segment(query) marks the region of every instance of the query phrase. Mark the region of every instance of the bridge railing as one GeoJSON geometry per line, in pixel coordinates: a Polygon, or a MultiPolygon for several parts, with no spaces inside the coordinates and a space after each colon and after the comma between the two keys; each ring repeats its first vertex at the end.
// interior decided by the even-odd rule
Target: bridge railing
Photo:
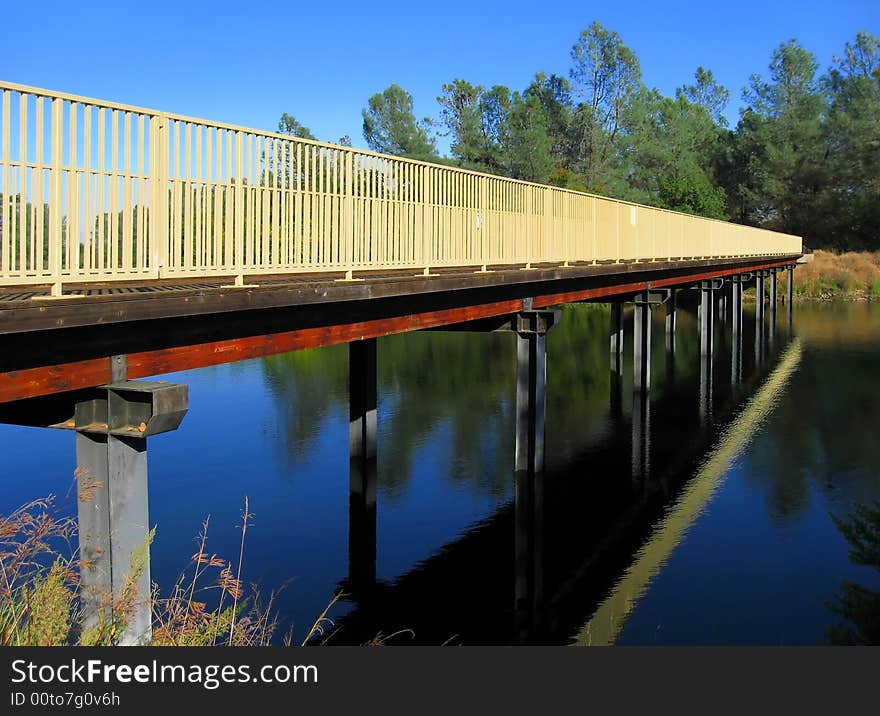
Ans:
{"type": "Polygon", "coordinates": [[[801,253],[801,238],[532,183],[40,89],[0,81],[0,285],[51,284],[58,293],[63,283],[170,277],[225,276],[339,271],[349,276],[366,269],[469,267],[561,263],[784,255],[801,253]]]}

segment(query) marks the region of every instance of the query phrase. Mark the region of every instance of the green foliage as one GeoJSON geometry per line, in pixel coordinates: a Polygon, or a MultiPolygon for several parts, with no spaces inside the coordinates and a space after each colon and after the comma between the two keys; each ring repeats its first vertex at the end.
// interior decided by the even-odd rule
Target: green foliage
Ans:
{"type": "Polygon", "coordinates": [[[574,108],[572,115],[570,149],[574,166],[583,176],[587,185],[600,191],[615,186],[626,172],[623,166],[623,139],[630,129],[626,122],[632,104],[643,88],[639,61],[631,49],[624,45],[619,35],[595,22],[583,31],[570,52],[573,63],[570,73],[574,95],[581,100],[574,108]]]}
{"type": "Polygon", "coordinates": [[[383,91],[370,97],[368,101],[368,107],[363,110],[363,134],[368,145],[373,151],[424,160],[431,160],[437,157],[436,148],[428,133],[429,123],[425,120],[417,121],[413,113],[413,97],[397,84],[392,84],[383,91]]]}
{"type": "Polygon", "coordinates": [[[821,82],[829,100],[826,120],[823,127],[829,168],[823,207],[827,219],[821,245],[842,249],[876,248],[880,237],[880,38],[860,32],[853,43],[847,43],[842,57],[835,58],[829,73],[821,82]]]}
{"type": "Polygon", "coordinates": [[[505,162],[509,174],[515,178],[538,182],[546,182],[551,173],[552,165],[546,116],[539,100],[535,97],[524,98],[516,92],[509,112],[505,162]]]}
{"type": "Polygon", "coordinates": [[[678,88],[672,98],[643,85],[639,60],[617,33],[594,22],[581,32],[572,48],[569,76],[539,72],[521,93],[500,85],[483,87],[458,78],[444,85],[438,98],[440,134],[449,138],[451,159],[438,158],[429,120],[415,120],[411,96],[395,84],[371,98],[364,112],[364,138],[374,150],[606,195],[670,209],[798,234],[813,248],[859,250],[880,248],[880,39],[861,31],[822,76],[815,56],[792,39],[773,50],[766,75],[754,74],[743,92],[745,106],[734,129],[729,128],[725,113],[731,94],[704,65],[696,68],[693,81],[678,88]]]}
{"type": "Polygon", "coordinates": [[[510,89],[499,85],[487,90],[480,86],[475,86],[464,80],[457,79],[442,87],[443,94],[437,99],[441,106],[441,122],[445,129],[445,134],[451,137],[451,151],[459,166],[501,174],[504,168],[503,154],[510,104],[510,89]]]}
{"type": "Polygon", "coordinates": [[[711,70],[707,70],[701,66],[695,72],[695,84],[683,86],[676,91],[677,98],[684,99],[693,104],[702,107],[717,125],[726,128],[728,123],[724,113],[730,99],[730,91],[717,83],[711,70]]]}
{"type": "Polygon", "coordinates": [[[316,139],[309,129],[300,123],[291,115],[285,112],[281,116],[278,123],[278,132],[299,138],[309,139],[312,140],[316,139]]]}
{"type": "MultiPolygon", "coordinates": [[[[840,594],[828,606],[836,613],[845,619],[846,623],[832,630],[831,640],[840,643],[880,645],[880,593],[854,582],[843,581],[840,594]]],[[[870,505],[856,505],[850,515],[844,519],[831,515],[837,527],[850,544],[849,559],[855,564],[880,569],[880,500],[870,505]]]]}

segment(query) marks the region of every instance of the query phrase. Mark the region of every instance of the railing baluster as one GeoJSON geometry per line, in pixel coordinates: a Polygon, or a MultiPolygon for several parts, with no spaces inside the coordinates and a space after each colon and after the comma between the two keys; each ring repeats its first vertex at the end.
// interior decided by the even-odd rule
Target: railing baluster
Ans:
{"type": "Polygon", "coordinates": [[[9,276],[12,270],[11,261],[13,233],[11,223],[13,214],[12,205],[14,198],[11,181],[12,177],[10,169],[11,135],[11,110],[10,91],[3,89],[0,92],[2,96],[2,143],[0,147],[2,154],[2,165],[3,177],[0,198],[2,202],[2,216],[0,216],[0,276],[9,276]]]}
{"type": "Polygon", "coordinates": [[[57,295],[65,282],[193,275],[233,275],[240,285],[245,275],[283,271],[342,271],[347,280],[362,267],[418,267],[428,276],[434,266],[473,267],[485,272],[491,265],[592,262],[751,256],[798,253],[802,244],[799,238],[557,188],[348,148],[0,82],[0,285],[48,282],[57,295]],[[44,128],[45,103],[51,103],[51,123],[44,128]],[[19,102],[16,126],[14,101],[19,102]]]}

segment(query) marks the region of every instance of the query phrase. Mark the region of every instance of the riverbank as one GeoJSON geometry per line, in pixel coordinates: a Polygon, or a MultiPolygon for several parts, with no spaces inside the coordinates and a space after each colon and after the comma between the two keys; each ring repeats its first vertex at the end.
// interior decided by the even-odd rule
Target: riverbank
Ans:
{"type": "MultiPolygon", "coordinates": [[[[837,253],[818,249],[813,255],[814,261],[798,266],[794,272],[794,293],[796,299],[815,300],[843,299],[848,300],[880,300],[880,252],[855,252],[837,253]]],[[[780,277],[780,292],[782,296],[786,283],[786,277],[784,272],[780,277]]]]}

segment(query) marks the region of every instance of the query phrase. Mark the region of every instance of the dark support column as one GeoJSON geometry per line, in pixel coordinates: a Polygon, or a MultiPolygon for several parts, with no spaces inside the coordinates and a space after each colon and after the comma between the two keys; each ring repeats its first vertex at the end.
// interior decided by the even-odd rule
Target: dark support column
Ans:
{"type": "Polygon", "coordinates": [[[634,484],[643,484],[650,476],[650,394],[646,391],[634,392],[632,410],[632,437],[631,454],[632,476],[634,484]]]}
{"type": "Polygon", "coordinates": [[[763,330],[765,295],[764,286],[765,288],[765,278],[763,272],[760,271],[756,273],[756,319],[763,330]]]}
{"type": "Polygon", "coordinates": [[[624,334],[623,323],[623,303],[619,302],[611,303],[610,338],[610,348],[611,370],[621,376],[623,371],[622,365],[623,361],[624,334]]]}
{"type": "Polygon", "coordinates": [[[711,426],[713,414],[713,363],[711,355],[705,355],[700,357],[700,387],[699,408],[700,426],[705,427],[711,426]]]}
{"type": "Polygon", "coordinates": [[[369,589],[375,582],[376,570],[376,495],[377,471],[377,339],[365,339],[349,343],[349,399],[350,405],[349,446],[350,460],[349,464],[350,480],[349,507],[349,580],[353,590],[369,589]]]}
{"type": "Polygon", "coordinates": [[[742,350],[742,276],[733,276],[731,284],[731,383],[734,387],[741,382],[742,350]]]}
{"type": "Polygon", "coordinates": [[[771,349],[775,341],[777,318],[777,273],[775,269],[770,272],[769,303],[770,312],[769,331],[769,341],[771,349]]]}
{"type": "Polygon", "coordinates": [[[700,343],[702,356],[711,356],[713,351],[714,313],[713,288],[708,282],[701,285],[700,322],[700,343]]]}
{"type": "Polygon", "coordinates": [[[546,347],[547,333],[558,319],[559,312],[536,312],[525,313],[518,319],[517,343],[516,428],[515,453],[515,528],[514,541],[515,563],[514,602],[517,634],[522,641],[540,628],[543,621],[543,485],[546,391],[546,347]]]}
{"type": "Polygon", "coordinates": [[[677,292],[673,288],[666,303],[665,334],[666,350],[668,354],[675,354],[675,337],[677,314],[677,292]]]}
{"type": "Polygon", "coordinates": [[[177,429],[188,408],[187,386],[152,382],[123,381],[95,390],[93,398],[76,404],[73,426],[76,431],[78,506],[84,621],[87,627],[108,626],[107,618],[114,616],[124,625],[117,642],[122,645],[144,644],[150,641],[152,620],[149,551],[151,536],[148,510],[147,437],[177,429]],[[130,583],[136,587],[124,612],[113,615],[114,605],[128,592],[130,583]]]}
{"type": "Polygon", "coordinates": [[[764,305],[765,301],[764,288],[765,279],[763,271],[756,272],[756,311],[755,318],[756,322],[755,327],[755,359],[756,367],[762,366],[764,355],[765,330],[764,319],[764,305]]]}
{"type": "Polygon", "coordinates": [[[610,382],[609,407],[609,415],[614,425],[618,425],[621,421],[623,417],[622,384],[622,375],[612,370],[609,375],[610,382]]]}
{"type": "Polygon", "coordinates": [[[651,311],[650,298],[647,293],[638,297],[636,301],[634,319],[634,370],[633,387],[635,391],[649,392],[651,383],[650,368],[651,346],[651,311]]]}
{"type": "Polygon", "coordinates": [[[789,265],[786,269],[787,273],[787,297],[786,304],[788,329],[790,335],[793,323],[793,273],[794,267],[789,265]]]}
{"type": "Polygon", "coordinates": [[[544,418],[546,379],[546,333],[517,333],[517,413],[515,470],[543,471],[544,418]]]}
{"type": "Polygon", "coordinates": [[[524,641],[541,627],[543,606],[543,475],[526,470],[517,470],[515,474],[514,528],[515,574],[514,592],[516,629],[518,640],[524,641]]]}

